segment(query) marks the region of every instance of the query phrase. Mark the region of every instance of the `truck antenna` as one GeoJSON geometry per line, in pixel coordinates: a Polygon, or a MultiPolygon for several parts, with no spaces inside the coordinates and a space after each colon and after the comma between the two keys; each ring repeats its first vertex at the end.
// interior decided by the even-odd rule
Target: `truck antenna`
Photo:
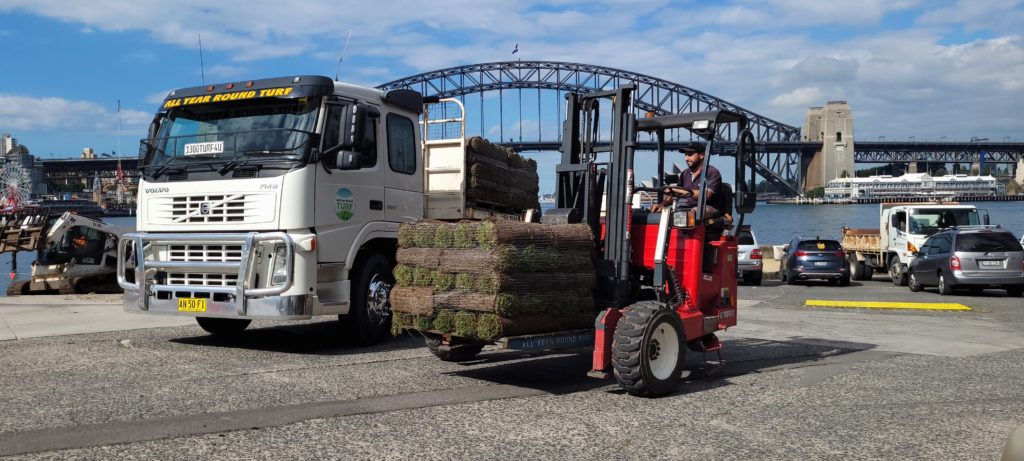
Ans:
{"type": "Polygon", "coordinates": [[[335,77],[334,81],[339,81],[339,76],[340,68],[342,64],[345,52],[349,43],[353,31],[354,30],[350,29],[347,36],[346,41],[341,52],[338,63],[336,69],[335,77]]]}
{"type": "Polygon", "coordinates": [[[205,72],[203,60],[202,46],[201,37],[201,33],[197,33],[198,39],[198,46],[200,58],[202,84],[205,85],[205,72]]]}

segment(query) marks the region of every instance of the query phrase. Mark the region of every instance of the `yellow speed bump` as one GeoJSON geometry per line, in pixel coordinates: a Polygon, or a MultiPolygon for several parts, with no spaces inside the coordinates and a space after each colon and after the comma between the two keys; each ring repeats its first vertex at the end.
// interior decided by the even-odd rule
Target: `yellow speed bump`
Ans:
{"type": "Polygon", "coordinates": [[[957,303],[934,303],[900,302],[866,301],[832,300],[805,300],[805,306],[812,307],[851,308],[880,309],[908,309],[931,310],[958,311],[972,311],[971,307],[957,303]]]}

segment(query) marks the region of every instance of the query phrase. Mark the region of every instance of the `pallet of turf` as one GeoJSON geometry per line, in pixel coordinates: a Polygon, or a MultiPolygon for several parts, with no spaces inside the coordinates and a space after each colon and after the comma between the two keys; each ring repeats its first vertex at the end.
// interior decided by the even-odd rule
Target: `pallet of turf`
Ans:
{"type": "Polygon", "coordinates": [[[491,206],[510,210],[518,213],[524,210],[539,208],[538,196],[539,184],[535,161],[521,156],[510,149],[495,145],[480,137],[473,137],[468,141],[466,160],[466,165],[468,174],[466,188],[467,201],[480,205],[491,206]]]}
{"type": "Polygon", "coordinates": [[[594,241],[587,225],[550,225],[503,221],[454,223],[424,222],[402,225],[399,230],[398,264],[395,270],[396,285],[391,294],[395,333],[408,330],[450,335],[470,340],[490,341],[507,336],[547,333],[593,326],[595,277],[593,263],[594,241]]]}

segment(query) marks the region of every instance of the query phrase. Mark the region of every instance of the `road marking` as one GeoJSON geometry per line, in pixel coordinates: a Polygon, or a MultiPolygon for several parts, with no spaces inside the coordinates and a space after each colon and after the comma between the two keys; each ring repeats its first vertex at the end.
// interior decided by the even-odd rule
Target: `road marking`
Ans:
{"type": "Polygon", "coordinates": [[[957,303],[926,303],[904,302],[862,301],[834,300],[805,300],[805,306],[810,307],[856,308],[879,309],[910,309],[933,310],[960,311],[971,311],[972,307],[957,303]]]}

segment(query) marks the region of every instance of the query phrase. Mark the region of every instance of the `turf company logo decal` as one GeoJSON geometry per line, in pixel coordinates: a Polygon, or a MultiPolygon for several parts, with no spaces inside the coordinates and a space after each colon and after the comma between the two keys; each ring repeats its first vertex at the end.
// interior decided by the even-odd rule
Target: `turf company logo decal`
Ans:
{"type": "Polygon", "coordinates": [[[337,191],[336,196],[336,214],[339,219],[346,221],[350,219],[354,214],[354,201],[352,192],[346,188],[342,188],[337,191]]]}

